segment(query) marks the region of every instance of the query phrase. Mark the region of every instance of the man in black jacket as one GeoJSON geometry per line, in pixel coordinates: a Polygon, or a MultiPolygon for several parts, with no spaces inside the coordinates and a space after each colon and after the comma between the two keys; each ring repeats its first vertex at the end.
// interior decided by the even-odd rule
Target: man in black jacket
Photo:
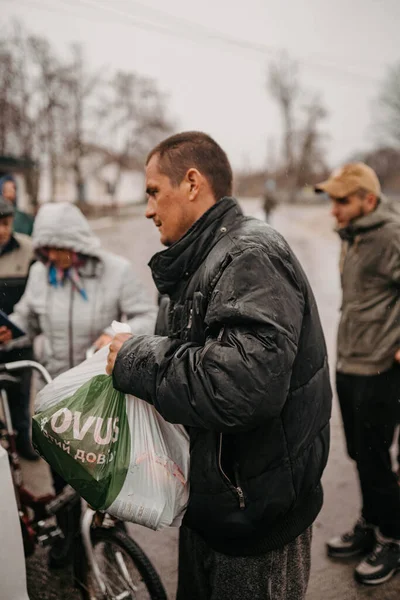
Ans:
{"type": "Polygon", "coordinates": [[[328,457],[331,395],[325,344],[315,301],[305,275],[285,240],[267,224],[245,216],[231,195],[232,171],[225,153],[209,136],[194,131],[175,135],[159,144],[148,156],[146,174],[148,202],[146,214],[159,229],[162,243],[169,248],[151,258],[150,267],[159,292],[163,295],[155,336],[116,336],[110,347],[108,372],[113,374],[115,388],[151,402],[167,421],[184,424],[190,433],[191,463],[191,496],[181,531],[178,599],[208,600],[273,598],[277,600],[300,600],[305,597],[310,565],[311,526],[322,506],[321,476],[328,457]]]}

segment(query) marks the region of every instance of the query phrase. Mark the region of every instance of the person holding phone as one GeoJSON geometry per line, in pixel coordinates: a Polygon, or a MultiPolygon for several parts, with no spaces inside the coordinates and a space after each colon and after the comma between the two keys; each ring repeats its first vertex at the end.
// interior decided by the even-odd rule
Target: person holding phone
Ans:
{"type": "MultiPolygon", "coordinates": [[[[29,270],[34,258],[32,240],[26,235],[13,232],[15,210],[13,205],[0,196],[0,311],[5,315],[9,315],[22,296],[26,286],[29,270]]],[[[20,374],[18,384],[9,384],[7,389],[12,420],[17,433],[16,443],[19,455],[28,460],[38,460],[38,456],[33,450],[30,439],[30,414],[29,410],[31,374],[28,370],[20,374]]],[[[13,335],[9,328],[3,325],[0,329],[0,363],[32,359],[32,348],[30,340],[26,338],[12,342],[13,335]]]]}
{"type": "MultiPolygon", "coordinates": [[[[42,205],[36,218],[33,233],[33,245],[38,259],[31,269],[25,292],[10,316],[10,320],[32,339],[41,333],[44,338],[44,354],[42,362],[53,378],[84,361],[89,347],[94,346],[98,349],[107,344],[113,337],[111,326],[113,320],[127,319],[134,335],[154,332],[156,316],[155,302],[146,294],[143,286],[135,274],[128,260],[102,249],[99,240],[92,231],[88,222],[82,213],[74,204],[57,202],[42,205]]],[[[50,553],[50,566],[54,568],[65,566],[71,560],[73,536],[79,515],[67,512],[58,515],[58,522],[66,537],[52,546],[50,553]]],[[[60,493],[65,485],[64,480],[53,471],[53,482],[56,493],[60,493]]],[[[11,336],[11,330],[2,335],[11,336]]]]}

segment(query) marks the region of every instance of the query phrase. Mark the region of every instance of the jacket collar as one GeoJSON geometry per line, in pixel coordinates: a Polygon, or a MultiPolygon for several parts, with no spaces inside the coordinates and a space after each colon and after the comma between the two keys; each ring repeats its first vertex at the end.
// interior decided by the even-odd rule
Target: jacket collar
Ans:
{"type": "Polygon", "coordinates": [[[237,216],[243,214],[236,200],[230,197],[224,197],[216,203],[195,222],[182,238],[165,250],[155,254],[149,263],[156,286],[161,294],[170,294],[182,280],[187,280],[198,268],[213,247],[226,232],[237,216]]]}
{"type": "Polygon", "coordinates": [[[388,222],[396,221],[400,223],[400,215],[396,206],[384,197],[382,197],[377,207],[373,212],[354,220],[345,228],[337,229],[337,231],[342,240],[351,241],[358,235],[381,227],[388,222]]]}
{"type": "Polygon", "coordinates": [[[11,252],[19,248],[20,246],[19,242],[18,241],[12,234],[10,239],[4,247],[0,249],[0,256],[2,256],[11,252]]]}

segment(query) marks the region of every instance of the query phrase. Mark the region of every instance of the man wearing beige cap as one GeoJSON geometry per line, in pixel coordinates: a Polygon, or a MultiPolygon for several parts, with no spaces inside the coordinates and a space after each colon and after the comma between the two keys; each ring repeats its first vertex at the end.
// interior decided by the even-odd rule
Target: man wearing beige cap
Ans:
{"type": "Polygon", "coordinates": [[[372,585],[383,583],[392,577],[400,566],[400,492],[396,476],[393,471],[389,451],[400,412],[400,290],[400,215],[381,194],[380,184],[375,172],[364,163],[350,163],[333,172],[329,179],[316,186],[316,192],[326,192],[332,203],[332,214],[336,219],[342,243],[340,266],[343,296],[338,336],[336,385],[343,421],[348,453],[357,465],[362,497],[362,513],[353,530],[328,542],[328,555],[337,558],[345,558],[359,554],[365,557],[355,570],[357,581],[372,585]]]}

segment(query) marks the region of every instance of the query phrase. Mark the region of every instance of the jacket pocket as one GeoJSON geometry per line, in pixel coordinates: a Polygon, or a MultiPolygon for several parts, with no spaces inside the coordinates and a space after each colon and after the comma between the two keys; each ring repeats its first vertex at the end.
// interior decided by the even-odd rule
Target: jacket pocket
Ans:
{"type": "Polygon", "coordinates": [[[222,454],[223,438],[223,434],[221,432],[218,436],[217,453],[217,463],[220,474],[226,484],[238,500],[240,510],[246,508],[246,502],[244,492],[240,481],[239,472],[239,467],[236,461],[233,464],[233,477],[228,475],[225,471],[223,467],[222,454]]]}
{"type": "Polygon", "coordinates": [[[385,319],[374,319],[362,318],[359,314],[353,313],[349,313],[340,323],[338,334],[338,349],[340,354],[345,357],[367,357],[370,359],[375,354],[377,346],[380,345],[384,333],[385,319]]]}

